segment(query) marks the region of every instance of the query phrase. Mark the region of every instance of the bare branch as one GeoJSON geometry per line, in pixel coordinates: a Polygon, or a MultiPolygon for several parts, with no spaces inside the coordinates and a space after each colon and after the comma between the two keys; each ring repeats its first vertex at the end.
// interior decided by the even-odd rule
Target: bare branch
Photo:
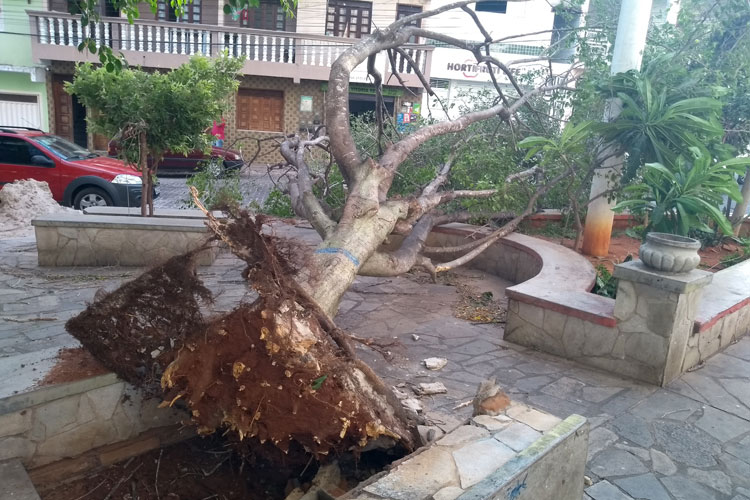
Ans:
{"type": "Polygon", "coordinates": [[[510,183],[516,180],[521,179],[532,176],[543,171],[539,166],[535,166],[530,168],[523,171],[512,174],[506,177],[505,183],[510,183]]]}
{"type": "Polygon", "coordinates": [[[436,272],[441,272],[453,269],[469,262],[479,255],[492,244],[504,236],[514,231],[522,220],[532,212],[538,198],[544,194],[561,181],[574,172],[574,168],[570,167],[565,171],[539,189],[531,196],[524,211],[500,228],[481,240],[481,243],[477,244],[474,242],[471,243],[471,249],[465,254],[451,261],[436,266],[436,272]]]}
{"type": "Polygon", "coordinates": [[[312,140],[304,141],[295,136],[289,138],[281,144],[280,151],[282,155],[290,164],[295,166],[297,171],[296,179],[290,179],[288,188],[293,208],[298,215],[307,219],[324,239],[332,233],[336,226],[321,203],[315,196],[313,192],[313,183],[309,169],[304,157],[306,151],[308,147],[319,145],[329,140],[327,136],[321,136],[312,140]]]}

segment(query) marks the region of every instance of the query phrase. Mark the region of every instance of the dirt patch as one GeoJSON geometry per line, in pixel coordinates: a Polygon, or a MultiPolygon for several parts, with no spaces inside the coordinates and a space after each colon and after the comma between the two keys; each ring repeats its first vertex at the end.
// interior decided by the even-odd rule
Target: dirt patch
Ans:
{"type": "Polygon", "coordinates": [[[58,353],[57,362],[47,374],[39,383],[38,386],[42,386],[51,385],[75,381],[108,373],[108,370],[98,361],[83,347],[76,348],[64,348],[58,353]]]}
{"type": "Polygon", "coordinates": [[[36,485],[43,500],[271,500],[283,500],[292,492],[307,492],[315,483],[332,495],[339,496],[363,481],[380,472],[392,462],[394,458],[377,451],[368,452],[358,457],[348,454],[332,458],[333,462],[326,465],[325,480],[318,475],[321,465],[312,460],[279,462],[271,463],[260,455],[249,453],[217,436],[196,438],[161,449],[157,449],[61,484],[36,485]],[[331,474],[331,466],[336,473],[331,474]]]}
{"type": "Polygon", "coordinates": [[[199,500],[203,499],[242,500],[268,500],[283,499],[288,477],[295,473],[299,476],[300,470],[288,470],[281,468],[271,468],[266,464],[256,462],[251,465],[248,460],[227,447],[223,440],[198,438],[145,454],[114,465],[106,469],[69,483],[52,487],[40,494],[43,500],[103,499],[114,500],[199,500]]]}
{"type": "MultiPolygon", "coordinates": [[[[473,323],[504,323],[506,318],[507,300],[503,294],[499,295],[495,292],[488,290],[486,286],[481,286],[482,276],[472,276],[481,272],[471,269],[461,269],[460,272],[445,272],[438,275],[435,282],[443,285],[455,287],[458,294],[458,300],[453,306],[453,316],[473,323]]],[[[409,279],[420,284],[433,283],[432,278],[429,274],[421,272],[412,272],[403,275],[409,279]]]]}
{"type": "MultiPolygon", "coordinates": [[[[641,244],[641,240],[622,234],[612,236],[610,244],[609,252],[606,257],[599,257],[585,256],[594,266],[602,265],[612,273],[615,264],[624,262],[628,254],[634,259],[638,257],[638,251],[641,244]]],[[[701,261],[700,268],[714,272],[724,268],[722,261],[736,254],[738,250],[736,245],[720,245],[699,250],[701,261]]],[[[549,241],[560,244],[569,248],[573,247],[574,239],[554,237],[537,234],[530,234],[532,236],[549,241]]]]}

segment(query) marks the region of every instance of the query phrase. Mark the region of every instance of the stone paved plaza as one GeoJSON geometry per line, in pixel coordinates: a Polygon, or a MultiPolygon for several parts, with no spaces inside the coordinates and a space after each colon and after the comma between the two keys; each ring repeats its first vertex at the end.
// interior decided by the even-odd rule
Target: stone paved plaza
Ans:
{"type": "MultiPolygon", "coordinates": [[[[472,398],[479,382],[494,375],[512,398],[564,418],[575,412],[588,418],[591,428],[587,474],[594,484],[586,489],[585,499],[604,500],[638,499],[661,500],[750,500],[750,339],[745,338],[664,388],[626,380],[503,341],[503,324],[476,324],[453,317],[452,309],[459,298],[455,285],[425,283],[412,277],[389,279],[359,278],[342,303],[337,323],[361,336],[399,341],[390,348],[394,356],[390,363],[375,352],[360,348],[361,357],[393,385],[406,384],[400,389],[410,392],[410,385],[439,380],[447,386],[448,394],[422,398],[427,419],[447,430],[470,415],[471,407],[453,408],[472,398]],[[448,358],[448,364],[439,371],[430,371],[421,366],[421,359],[434,356],[448,358]]],[[[99,268],[38,268],[33,238],[0,240],[0,398],[28,389],[49,370],[60,347],[78,345],[63,329],[64,321],[82,310],[100,287],[110,290],[139,273],[138,269],[117,267],[99,268]]],[[[213,266],[200,268],[200,275],[217,296],[215,311],[228,310],[238,300],[252,300],[240,276],[241,262],[224,252],[213,266]]],[[[470,269],[451,279],[470,284],[479,292],[490,291],[500,300],[506,283],[470,269]]],[[[282,230],[312,242],[315,238],[310,230],[287,226],[282,230]]]]}

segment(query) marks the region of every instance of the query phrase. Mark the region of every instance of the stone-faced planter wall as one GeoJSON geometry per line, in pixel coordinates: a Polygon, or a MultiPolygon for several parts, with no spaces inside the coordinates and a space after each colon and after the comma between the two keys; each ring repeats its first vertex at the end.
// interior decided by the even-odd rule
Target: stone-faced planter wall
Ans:
{"type": "Polygon", "coordinates": [[[410,500],[423,499],[446,500],[487,500],[491,499],[534,500],[580,500],[583,493],[583,477],[588,446],[588,423],[584,417],[573,415],[562,421],[556,417],[514,402],[506,413],[497,417],[480,416],[457,428],[442,438],[393,465],[389,471],[372,478],[343,496],[340,500],[410,500]]]}
{"type": "MultiPolygon", "coordinates": [[[[35,226],[39,266],[106,266],[111,265],[134,266],[151,266],[204,245],[210,234],[201,218],[136,217],[97,215],[77,215],[51,214],[34,219],[31,223],[35,226]]],[[[215,244],[200,253],[198,257],[198,265],[210,265],[215,259],[218,251],[215,244]]]]}
{"type": "MultiPolygon", "coordinates": [[[[520,234],[512,234],[499,241],[471,263],[472,267],[497,275],[516,284],[506,289],[509,302],[505,339],[621,375],[663,386],[750,330],[750,261],[715,274],[698,270],[682,275],[671,275],[648,270],[638,261],[617,265],[614,274],[619,280],[617,301],[589,293],[595,278],[595,271],[587,259],[559,245],[520,234]]],[[[463,225],[436,228],[427,243],[432,246],[454,246],[484,235],[477,228],[463,225]]]]}
{"type": "Polygon", "coordinates": [[[159,446],[165,442],[186,438],[192,435],[189,430],[183,430],[181,436],[174,427],[185,417],[179,410],[158,408],[160,399],[145,399],[138,390],[117,379],[113,373],[77,381],[44,387],[0,399],[0,461],[15,458],[20,459],[27,469],[34,469],[80,455],[103,446],[133,440],[151,431],[146,443],[129,450],[108,449],[87,458],[84,463],[75,465],[80,469],[89,469],[114,462],[159,446]]]}

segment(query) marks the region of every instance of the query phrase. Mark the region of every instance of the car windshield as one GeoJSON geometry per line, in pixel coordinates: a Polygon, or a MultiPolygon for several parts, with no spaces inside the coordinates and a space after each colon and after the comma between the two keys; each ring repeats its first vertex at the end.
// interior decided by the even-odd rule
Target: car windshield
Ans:
{"type": "Polygon", "coordinates": [[[100,155],[91,152],[74,143],[60,137],[52,135],[42,135],[33,137],[31,139],[51,151],[65,160],[76,160],[96,157],[100,155]]]}

